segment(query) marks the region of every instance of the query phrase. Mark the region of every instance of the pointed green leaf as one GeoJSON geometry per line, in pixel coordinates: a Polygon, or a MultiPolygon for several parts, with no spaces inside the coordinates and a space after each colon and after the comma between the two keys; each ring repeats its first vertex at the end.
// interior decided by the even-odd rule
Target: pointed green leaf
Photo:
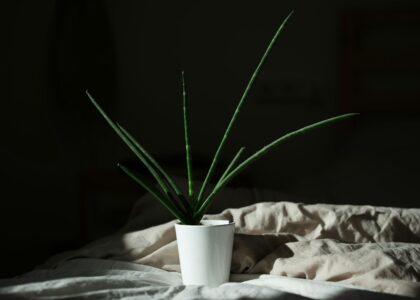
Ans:
{"type": "Polygon", "coordinates": [[[184,71],[182,71],[182,89],[183,101],[184,133],[185,137],[186,157],[187,170],[188,180],[188,193],[190,201],[194,201],[194,188],[193,175],[192,164],[191,145],[190,141],[189,112],[189,104],[187,95],[184,75],[184,71]]]}
{"type": "Polygon", "coordinates": [[[184,196],[178,187],[175,183],[170,177],[163,169],[160,165],[134,138],[130,133],[119,124],[117,122],[116,126],[120,129],[122,133],[132,144],[141,154],[150,165],[156,169],[156,172],[161,174],[172,189],[183,206],[187,213],[192,214],[192,209],[191,205],[184,196]]]}
{"type": "Polygon", "coordinates": [[[232,169],[235,165],[236,163],[239,159],[242,153],[245,149],[245,147],[241,147],[232,160],[226,169],[224,173],[223,173],[215,187],[216,187],[222,182],[232,169]]]}
{"type": "Polygon", "coordinates": [[[223,137],[215,154],[212,162],[210,166],[209,170],[201,187],[198,197],[198,202],[200,206],[203,202],[203,199],[205,191],[210,180],[214,173],[216,167],[221,155],[223,149],[226,143],[235,122],[242,108],[254,82],[259,73],[261,68],[266,60],[266,59],[277,39],[291,15],[293,14],[293,10],[284,20],[279,27],[276,32],[274,36],[266,49],[262,57],[250,79],[245,89],[233,115],[228,125],[223,137]]]}
{"type": "Polygon", "coordinates": [[[197,211],[195,217],[200,219],[210,205],[215,195],[229,182],[244,169],[249,165],[259,159],[273,149],[284,142],[293,137],[298,136],[307,132],[308,131],[318,128],[358,115],[357,113],[350,113],[331,118],[306,126],[302,128],[286,134],[267,145],[263,147],[240,164],[226,176],[221,183],[217,185],[197,211]]]}
{"type": "Polygon", "coordinates": [[[154,197],[178,219],[185,225],[186,219],[182,212],[167,198],[157,189],[150,183],[141,175],[120,164],[117,165],[130,177],[147,191],[154,197]]]}
{"type": "Polygon", "coordinates": [[[86,89],[86,93],[90,100],[96,108],[104,118],[111,127],[118,135],[130,149],[141,161],[147,168],[156,180],[166,195],[170,195],[170,191],[157,172],[150,164],[149,162],[130,140],[118,126],[109,117],[102,109],[86,89]]]}

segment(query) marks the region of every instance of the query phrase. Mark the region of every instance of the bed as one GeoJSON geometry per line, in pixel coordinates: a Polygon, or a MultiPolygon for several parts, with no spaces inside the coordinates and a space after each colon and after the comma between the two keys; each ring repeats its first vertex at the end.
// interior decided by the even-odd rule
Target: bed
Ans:
{"type": "Polygon", "coordinates": [[[35,270],[14,278],[0,280],[0,299],[356,299],[403,299],[420,297],[420,209],[380,207],[357,205],[308,204],[288,201],[291,197],[279,193],[246,189],[226,189],[217,200],[216,208],[227,204],[232,207],[217,214],[206,215],[206,219],[225,219],[235,222],[236,228],[230,282],[214,288],[198,286],[182,286],[173,221],[163,214],[151,218],[151,211],[161,211],[148,195],[141,198],[135,207],[126,225],[116,234],[100,239],[77,250],[57,255],[35,270]]]}

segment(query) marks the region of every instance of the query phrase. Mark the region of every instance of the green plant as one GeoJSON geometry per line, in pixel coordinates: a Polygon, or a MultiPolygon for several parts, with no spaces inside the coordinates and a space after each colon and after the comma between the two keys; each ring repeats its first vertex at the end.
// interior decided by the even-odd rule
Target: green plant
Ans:
{"type": "Polygon", "coordinates": [[[240,148],[210,193],[206,194],[209,183],[213,176],[222,152],[229,137],[234,124],[243,106],[251,88],[260,70],[283,28],[292,13],[290,13],[278,28],[251,77],[240,99],[236,109],[228,125],[224,135],[219,145],[204,181],[198,194],[195,192],[192,169],[188,105],[188,101],[185,84],[184,75],[182,71],[182,88],[184,127],[188,181],[188,194],[184,195],[175,183],[159,164],[133,137],[130,133],[117,123],[113,122],[86,90],[86,92],[92,103],[123,141],[147,168],[156,182],[152,183],[148,179],[125,166],[118,164],[121,169],[165,206],[181,223],[193,225],[199,224],[204,214],[211,204],[218,192],[224,187],[237,175],[249,165],[257,160],[274,148],[288,139],[302,134],[310,130],[352,117],[358,114],[352,113],[341,115],[318,122],[286,134],[270,143],[239,163],[238,162],[245,148],[240,148]]]}

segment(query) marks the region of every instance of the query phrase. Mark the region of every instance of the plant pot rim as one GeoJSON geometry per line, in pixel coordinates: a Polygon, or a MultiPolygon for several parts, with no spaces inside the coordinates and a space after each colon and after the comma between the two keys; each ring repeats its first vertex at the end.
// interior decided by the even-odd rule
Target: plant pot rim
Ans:
{"type": "Polygon", "coordinates": [[[230,226],[235,224],[235,222],[231,222],[228,220],[224,220],[218,219],[220,220],[203,220],[199,223],[201,224],[193,225],[181,224],[178,220],[175,224],[175,226],[186,227],[221,227],[230,226]]]}

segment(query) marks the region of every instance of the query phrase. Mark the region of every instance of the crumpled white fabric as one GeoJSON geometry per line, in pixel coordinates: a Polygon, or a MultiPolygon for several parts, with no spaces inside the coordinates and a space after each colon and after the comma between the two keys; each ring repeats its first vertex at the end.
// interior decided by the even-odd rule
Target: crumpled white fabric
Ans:
{"type": "Polygon", "coordinates": [[[395,295],[383,294],[361,289],[355,289],[345,285],[325,282],[266,275],[259,276],[243,275],[233,276],[232,280],[242,281],[242,283],[235,282],[227,283],[215,288],[198,286],[183,286],[180,273],[170,272],[148,266],[125,262],[97,259],[75,259],[61,264],[54,269],[47,269],[35,270],[17,278],[0,280],[0,299],[41,299],[45,300],[56,299],[151,299],[155,300],[160,299],[188,300],[197,299],[224,299],[228,300],[251,299],[363,299],[396,300],[404,298],[395,295]]]}
{"type": "MultiPolygon", "coordinates": [[[[381,292],[414,297],[420,297],[420,209],[408,209],[366,206],[309,204],[285,202],[263,202],[240,208],[226,210],[219,214],[205,216],[212,219],[225,219],[235,222],[236,230],[231,272],[237,274],[260,274],[275,275],[348,284],[381,292]]],[[[130,222],[127,227],[131,230],[105,238],[74,252],[65,253],[51,260],[47,266],[53,266],[60,262],[78,257],[97,258],[107,258],[152,266],[169,271],[179,271],[179,262],[173,221],[143,230],[134,230],[130,222]]],[[[134,214],[132,222],[136,223],[141,214],[134,214]]]]}

